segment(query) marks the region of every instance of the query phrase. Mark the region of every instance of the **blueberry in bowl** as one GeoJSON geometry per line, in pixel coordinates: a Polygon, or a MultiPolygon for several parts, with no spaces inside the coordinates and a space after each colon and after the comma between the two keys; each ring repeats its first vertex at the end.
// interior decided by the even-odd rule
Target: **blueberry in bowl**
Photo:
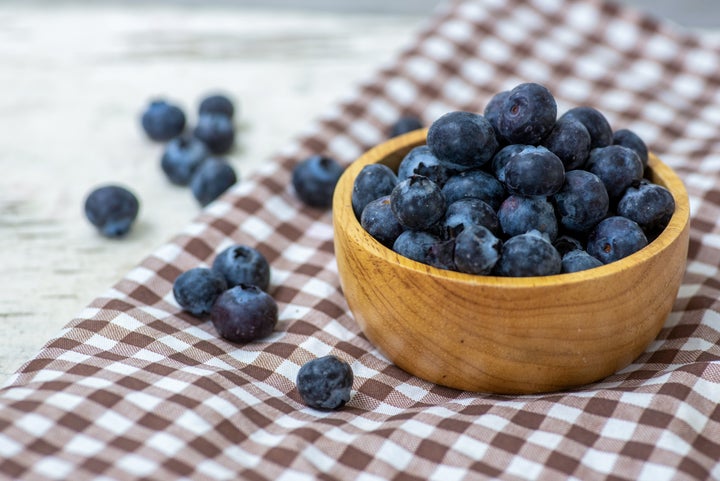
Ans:
{"type": "MultiPolygon", "coordinates": [[[[563,204],[564,214],[555,243],[547,233],[537,231],[505,248],[519,254],[517,261],[490,268],[502,255],[507,233],[492,234],[470,222],[452,238],[433,226],[417,235],[417,226],[436,216],[437,201],[411,223],[397,239],[414,259],[393,250],[391,243],[378,241],[362,225],[352,206],[353,183],[366,165],[381,164],[395,170],[412,149],[426,144],[428,129],[421,129],[388,140],[367,151],[345,169],[335,188],[332,208],[335,252],[342,289],[355,320],[369,340],[397,366],[427,381],[462,390],[508,394],[525,394],[557,391],[598,381],[627,366],[642,353],[659,332],[671,310],[685,271],[689,234],[689,205],[686,190],[675,172],[650,152],[642,177],[663,189],[662,194],[637,192],[645,182],[632,177],[622,208],[632,213],[651,194],[668,202],[666,192],[672,197],[673,211],[664,204],[652,218],[662,219],[663,226],[644,242],[633,224],[609,220],[591,236],[592,227],[580,234],[574,230],[617,216],[615,210],[624,196],[616,194],[610,213],[604,214],[608,201],[601,191],[590,196],[600,206],[584,212],[570,211],[567,198],[578,195],[575,186],[603,184],[595,176],[571,174],[568,186],[553,178],[553,185],[541,192],[543,199],[528,207],[552,205],[557,209],[557,196],[563,204]],[[616,260],[612,238],[623,228],[635,234],[632,246],[618,245],[622,255],[616,260]],[[458,257],[449,264],[425,261],[432,253],[454,251],[458,257]],[[579,247],[588,243],[611,259],[600,261],[579,247]],[[542,263],[542,271],[524,259],[545,251],[534,263],[542,263]],[[561,250],[559,241],[570,238],[578,239],[561,250]],[[507,276],[501,270],[525,272],[529,275],[507,276]]],[[[509,148],[501,158],[456,167],[502,173],[507,164],[527,147],[509,148]]],[[[583,109],[573,116],[586,124],[597,116],[593,110],[583,109]]],[[[437,190],[422,178],[415,183],[436,195],[437,190]]],[[[555,158],[547,164],[558,175],[555,158]]],[[[500,152],[508,140],[493,147],[500,152]]],[[[469,119],[476,125],[483,125],[474,116],[469,119]]],[[[621,161],[631,157],[621,150],[621,161]]],[[[536,148],[543,140],[532,139],[536,148]]]]}

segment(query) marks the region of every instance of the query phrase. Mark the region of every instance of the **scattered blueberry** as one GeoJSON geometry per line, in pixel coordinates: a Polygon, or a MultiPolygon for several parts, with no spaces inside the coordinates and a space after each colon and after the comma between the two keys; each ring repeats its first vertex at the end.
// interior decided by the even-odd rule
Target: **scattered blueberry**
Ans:
{"type": "Polygon", "coordinates": [[[225,160],[220,158],[212,157],[205,160],[196,170],[190,182],[190,187],[195,199],[199,202],[201,206],[206,206],[216,199],[238,181],[234,168],[225,160]]]}
{"type": "Polygon", "coordinates": [[[567,273],[578,272],[597,267],[602,266],[602,262],[581,249],[576,249],[566,253],[566,254],[562,256],[562,266],[561,273],[567,273]]]}
{"type": "Polygon", "coordinates": [[[226,290],[217,298],[210,311],[210,319],[220,336],[232,342],[249,342],[266,337],[272,333],[278,321],[278,306],[274,299],[256,285],[239,284],[226,290]]]}
{"type": "Polygon", "coordinates": [[[564,228],[574,232],[582,233],[588,231],[607,215],[609,207],[609,197],[604,184],[595,174],[584,170],[572,170],[565,173],[565,181],[561,189],[553,197],[557,210],[558,221],[564,228]]]}
{"type": "Polygon", "coordinates": [[[437,184],[442,187],[447,180],[449,175],[448,168],[434,156],[427,145],[422,145],[414,148],[403,158],[398,167],[398,172],[397,176],[399,180],[403,180],[413,175],[421,175],[427,177],[437,184]]]}
{"type": "Polygon", "coordinates": [[[469,225],[463,231],[459,233],[455,239],[454,263],[458,271],[471,274],[482,275],[487,275],[491,273],[499,259],[501,244],[499,239],[493,235],[491,231],[484,227],[479,225],[469,225]]]}
{"type": "Polygon", "coordinates": [[[647,239],[641,228],[636,222],[621,216],[612,216],[603,220],[593,229],[588,238],[587,249],[588,253],[605,264],[616,261],[628,256],[641,249],[647,245],[647,239]]]}
{"type": "Polygon", "coordinates": [[[570,109],[563,114],[559,120],[565,120],[569,118],[575,119],[582,123],[586,128],[591,137],[590,149],[609,146],[613,143],[613,131],[606,117],[600,111],[593,107],[585,106],[578,106],[570,109]]]}
{"type": "Polygon", "coordinates": [[[525,196],[549,196],[559,191],[563,184],[565,171],[561,160],[545,147],[540,146],[536,147],[528,147],[509,158],[503,169],[504,173],[504,185],[509,193],[525,196]]]}
{"type": "Polygon", "coordinates": [[[640,159],[634,150],[618,145],[609,145],[611,146],[593,149],[590,154],[588,161],[587,170],[599,177],[605,186],[608,194],[611,201],[617,200],[631,184],[642,179],[643,175],[643,167],[640,159]]]}
{"type": "Polygon", "coordinates": [[[422,128],[423,126],[422,120],[418,117],[414,115],[406,115],[399,118],[391,127],[389,135],[390,138],[396,137],[403,134],[422,128]]]}
{"type": "Polygon", "coordinates": [[[368,203],[363,210],[360,219],[362,227],[374,238],[391,249],[397,237],[405,230],[399,222],[392,211],[390,196],[386,195],[368,203]]]}
{"type": "Polygon", "coordinates": [[[563,117],[557,121],[550,133],[544,140],[542,145],[559,157],[564,166],[566,171],[583,168],[589,154],[591,138],[589,133],[583,124],[575,118],[569,117],[563,117]]]}
{"type": "Polygon", "coordinates": [[[500,134],[504,140],[511,144],[518,144],[537,145],[552,129],[555,124],[557,116],[557,104],[551,92],[545,87],[536,83],[523,83],[513,88],[505,99],[499,111],[498,126],[500,134]]]}
{"type": "Polygon", "coordinates": [[[229,152],[233,145],[235,140],[235,128],[232,119],[224,114],[210,113],[206,113],[199,116],[193,132],[194,136],[202,141],[213,154],[221,155],[229,152]]]}
{"type": "Polygon", "coordinates": [[[516,277],[544,276],[557,274],[561,272],[561,258],[558,252],[546,237],[535,230],[509,238],[503,245],[500,258],[496,266],[496,273],[501,276],[516,277]]]}
{"type": "Polygon", "coordinates": [[[334,190],[337,183],[344,170],[342,166],[335,160],[329,157],[318,155],[313,155],[302,161],[295,166],[292,173],[292,184],[299,199],[308,206],[320,208],[327,208],[331,207],[334,190]]]}
{"type": "Polygon", "coordinates": [[[461,170],[481,166],[491,159],[498,147],[498,142],[491,124],[481,115],[469,112],[459,111],[453,111],[445,114],[432,123],[427,134],[427,145],[432,153],[442,162],[451,167],[461,170]]]}
{"type": "Polygon", "coordinates": [[[330,410],[338,409],[346,404],[350,399],[353,380],[353,373],[349,364],[335,356],[330,355],[314,359],[304,364],[298,372],[296,383],[299,392],[306,405],[315,409],[330,410]]]}
{"type": "Polygon", "coordinates": [[[354,213],[359,218],[367,204],[372,201],[379,198],[390,194],[399,181],[394,171],[384,164],[370,164],[363,167],[355,179],[351,196],[351,202],[354,213]]]}
{"type": "Polygon", "coordinates": [[[221,94],[212,94],[203,98],[200,103],[198,109],[198,114],[201,116],[205,114],[218,114],[223,115],[231,119],[234,117],[235,111],[234,103],[228,96],[221,94]]]}
{"type": "Polygon", "coordinates": [[[643,179],[627,188],[617,207],[617,213],[638,223],[643,230],[653,236],[666,227],[675,210],[675,202],[673,196],[666,188],[643,179]]]}
{"type": "Polygon", "coordinates": [[[390,194],[392,211],[403,226],[409,229],[425,229],[431,227],[443,217],[446,207],[445,199],[439,186],[426,177],[416,175],[399,182],[390,194]]]}
{"type": "Polygon", "coordinates": [[[84,211],[87,218],[99,231],[103,235],[111,238],[122,237],[128,233],[139,212],[139,202],[136,196],[127,188],[117,185],[107,185],[95,189],[87,196],[84,205],[84,211]]]}
{"type": "Polygon", "coordinates": [[[256,249],[246,245],[237,244],[227,248],[217,255],[213,262],[212,269],[222,275],[230,287],[241,284],[248,285],[256,285],[262,290],[268,290],[270,279],[270,267],[266,258],[256,249]]]}
{"type": "Polygon", "coordinates": [[[227,284],[223,276],[219,273],[211,269],[203,267],[196,267],[181,273],[175,280],[173,286],[173,293],[176,300],[181,307],[194,315],[198,316],[209,313],[212,306],[218,297],[227,289],[227,284]]]}
{"type": "Polygon", "coordinates": [[[181,108],[164,100],[153,100],[142,114],[141,119],[141,124],[143,129],[150,139],[157,141],[167,141],[181,134],[185,128],[186,122],[186,116],[181,108]]]}
{"type": "Polygon", "coordinates": [[[620,145],[634,150],[638,155],[644,167],[648,166],[649,154],[647,146],[643,140],[634,131],[627,129],[619,129],[613,133],[613,145],[620,145]]]}
{"type": "Polygon", "coordinates": [[[534,230],[545,233],[551,241],[557,238],[558,232],[558,223],[553,206],[545,197],[539,196],[529,197],[510,195],[503,202],[498,211],[499,222],[503,232],[508,238],[534,230]]]}
{"type": "Polygon", "coordinates": [[[193,175],[202,162],[208,157],[209,151],[203,142],[193,137],[187,136],[178,136],[168,141],[165,147],[161,160],[161,168],[171,182],[178,185],[187,185],[190,181],[193,175]]]}

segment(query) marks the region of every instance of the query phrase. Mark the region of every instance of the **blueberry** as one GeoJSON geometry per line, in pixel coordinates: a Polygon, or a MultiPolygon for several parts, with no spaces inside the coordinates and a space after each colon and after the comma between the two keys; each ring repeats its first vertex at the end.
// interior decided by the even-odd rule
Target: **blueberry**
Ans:
{"type": "Polygon", "coordinates": [[[519,144],[538,145],[551,130],[556,122],[557,114],[557,104],[551,92],[545,87],[536,83],[523,83],[513,88],[505,99],[500,110],[498,120],[498,127],[501,137],[511,144],[519,144]]]}
{"type": "Polygon", "coordinates": [[[208,156],[209,152],[207,148],[203,142],[193,137],[187,136],[178,136],[168,141],[165,147],[161,160],[161,168],[171,182],[178,185],[187,185],[190,181],[195,171],[208,156]]]}
{"type": "Polygon", "coordinates": [[[455,237],[454,263],[458,271],[471,274],[482,275],[487,275],[491,273],[494,267],[499,260],[501,244],[498,238],[494,236],[492,232],[483,226],[475,225],[469,225],[455,237]]]}
{"type": "Polygon", "coordinates": [[[548,136],[544,140],[542,144],[557,156],[563,163],[566,170],[572,170],[582,168],[585,164],[590,151],[591,138],[589,133],[583,124],[577,119],[570,117],[565,117],[558,120],[548,136]]]}
{"type": "Polygon", "coordinates": [[[502,246],[500,259],[496,267],[496,273],[501,276],[510,277],[527,277],[553,275],[561,272],[561,258],[558,252],[545,236],[535,230],[509,238],[502,246]]]}
{"type": "Polygon", "coordinates": [[[298,372],[296,383],[299,392],[305,404],[315,409],[330,410],[338,409],[346,404],[350,399],[353,380],[353,373],[349,364],[335,356],[330,355],[315,359],[304,364],[298,372]]]}
{"type": "Polygon", "coordinates": [[[553,246],[557,249],[561,256],[563,256],[567,253],[574,250],[583,250],[583,244],[577,238],[567,235],[561,235],[553,242],[553,246]]]}
{"type": "Polygon", "coordinates": [[[186,120],[186,116],[181,108],[164,100],[153,100],[142,114],[141,119],[141,124],[145,132],[149,138],[155,141],[167,141],[181,134],[185,128],[186,120]]]}
{"type": "Polygon", "coordinates": [[[643,168],[641,160],[633,150],[619,145],[613,145],[594,149],[590,153],[587,166],[587,170],[598,176],[605,186],[611,201],[616,201],[630,185],[639,180],[643,177],[643,168]]]}
{"type": "Polygon", "coordinates": [[[107,185],[94,189],[87,197],[83,206],[87,218],[99,231],[103,235],[111,238],[124,236],[128,233],[139,212],[139,202],[136,196],[127,188],[117,185],[107,185]]]}
{"type": "Polygon", "coordinates": [[[182,273],[175,279],[173,286],[173,294],[178,304],[185,310],[196,316],[209,313],[212,306],[218,297],[227,289],[227,284],[223,276],[219,273],[211,269],[203,267],[196,267],[182,273]]]}
{"type": "Polygon", "coordinates": [[[395,241],[392,248],[397,253],[408,258],[429,265],[432,246],[441,242],[440,238],[427,232],[421,231],[406,230],[399,235],[395,241]]]}
{"type": "Polygon", "coordinates": [[[230,288],[222,293],[217,299],[210,310],[210,319],[220,336],[232,342],[249,342],[266,337],[272,333],[278,321],[278,306],[272,297],[255,285],[240,284],[230,288]]]}
{"type": "Polygon", "coordinates": [[[204,142],[209,150],[214,154],[220,155],[228,153],[233,145],[235,140],[235,129],[232,119],[226,115],[213,113],[208,113],[199,115],[198,120],[193,132],[194,136],[204,142]]]}
{"type": "Polygon", "coordinates": [[[510,94],[509,90],[496,93],[487,104],[483,112],[484,117],[489,121],[494,130],[498,140],[502,139],[499,128],[499,121],[504,103],[510,94]]]}
{"type": "Polygon", "coordinates": [[[553,197],[557,209],[557,213],[560,225],[571,231],[578,232],[585,232],[589,230],[607,215],[609,207],[609,197],[604,184],[599,177],[592,173],[584,170],[572,170],[565,173],[565,181],[561,189],[553,197]]]}
{"type": "Polygon", "coordinates": [[[390,138],[396,137],[403,134],[422,128],[423,126],[422,120],[418,117],[414,115],[405,115],[396,120],[391,127],[389,135],[390,138]]]}
{"type": "Polygon", "coordinates": [[[390,194],[399,181],[396,175],[388,166],[382,164],[370,164],[363,167],[355,179],[351,196],[351,204],[356,217],[359,218],[367,204],[372,201],[379,198],[390,194]]]}
{"type": "Polygon", "coordinates": [[[451,167],[460,170],[481,166],[491,159],[498,147],[498,143],[493,129],[489,122],[481,115],[469,112],[459,111],[454,111],[445,114],[433,122],[429,128],[427,136],[427,144],[432,153],[442,162],[451,167]]]}
{"type": "Polygon", "coordinates": [[[663,230],[670,220],[675,210],[675,202],[673,196],[666,188],[643,179],[633,184],[626,190],[617,207],[617,213],[638,223],[645,232],[654,235],[663,230]]]}
{"type": "Polygon", "coordinates": [[[477,198],[482,200],[495,209],[499,208],[501,203],[507,195],[503,184],[492,175],[482,170],[474,169],[464,171],[450,177],[441,189],[448,205],[463,198],[477,198]]]}
{"type": "Polygon", "coordinates": [[[299,199],[308,206],[320,208],[327,208],[331,207],[334,190],[337,183],[344,170],[342,166],[335,160],[329,157],[318,155],[313,155],[300,162],[293,168],[292,177],[292,184],[299,199]]]}
{"type": "Polygon", "coordinates": [[[201,206],[206,206],[218,198],[232,186],[237,182],[237,175],[231,165],[225,159],[211,157],[202,163],[195,172],[191,180],[190,185],[193,195],[201,206]]]}
{"type": "Polygon", "coordinates": [[[443,222],[446,231],[450,237],[454,237],[471,225],[480,225],[485,227],[495,234],[500,233],[500,224],[498,216],[492,207],[482,200],[477,198],[464,198],[456,201],[448,205],[443,222]]]}
{"type": "Polygon", "coordinates": [[[433,267],[448,270],[458,270],[454,262],[455,239],[441,239],[430,246],[425,263],[433,267]]]}
{"type": "Polygon", "coordinates": [[[641,228],[636,222],[621,216],[612,216],[603,220],[597,224],[588,237],[587,252],[605,264],[619,260],[636,252],[647,245],[647,239],[641,228]]]}
{"type": "Polygon", "coordinates": [[[498,211],[499,222],[503,232],[508,237],[512,237],[532,230],[536,230],[546,234],[551,241],[557,237],[558,231],[558,224],[554,209],[551,203],[544,196],[528,197],[512,195],[503,201],[498,211]]]}
{"type": "Polygon", "coordinates": [[[536,147],[520,144],[511,144],[502,148],[496,153],[492,159],[490,169],[498,181],[505,183],[505,170],[509,160],[527,149],[533,149],[536,147]]]}
{"type": "Polygon", "coordinates": [[[561,160],[554,154],[544,147],[527,147],[509,158],[503,169],[504,173],[503,177],[505,187],[510,194],[516,194],[524,196],[549,196],[559,191],[563,184],[565,171],[561,160]]]}
{"type": "Polygon", "coordinates": [[[444,214],[446,207],[445,199],[439,186],[426,177],[414,175],[398,183],[391,193],[391,207],[399,222],[406,228],[418,230],[427,229],[440,220],[444,214]]]}
{"type": "Polygon", "coordinates": [[[598,110],[592,107],[586,106],[579,106],[568,110],[557,120],[565,120],[569,118],[576,119],[584,125],[590,135],[591,140],[590,147],[591,150],[597,148],[612,145],[613,141],[613,131],[606,117],[598,110]]]}
{"type": "Polygon", "coordinates": [[[569,273],[581,271],[601,266],[603,265],[601,261],[592,256],[582,249],[576,249],[568,252],[562,256],[562,273],[569,273]]]}
{"type": "Polygon", "coordinates": [[[387,247],[391,247],[397,238],[404,230],[403,226],[401,225],[392,211],[391,206],[390,196],[388,195],[374,200],[368,203],[363,210],[360,220],[363,228],[374,238],[387,247]]]}
{"type": "Polygon", "coordinates": [[[257,250],[249,246],[240,244],[231,246],[227,248],[217,255],[213,262],[212,269],[222,275],[230,287],[241,284],[258,286],[261,290],[268,290],[270,279],[270,267],[268,262],[264,256],[257,250]]]}
{"type": "Polygon", "coordinates": [[[398,167],[398,179],[403,180],[413,175],[421,175],[427,177],[442,187],[446,181],[449,175],[449,170],[446,165],[440,162],[425,144],[413,148],[402,160],[398,167]]]}
{"type": "Polygon", "coordinates": [[[231,119],[234,117],[235,111],[234,103],[228,96],[221,94],[212,94],[203,98],[199,105],[198,112],[200,116],[207,114],[218,114],[223,115],[231,119]]]}
{"type": "Polygon", "coordinates": [[[647,167],[649,154],[647,146],[643,140],[634,131],[627,129],[619,129],[613,133],[613,145],[619,145],[630,148],[637,153],[644,167],[647,167]]]}

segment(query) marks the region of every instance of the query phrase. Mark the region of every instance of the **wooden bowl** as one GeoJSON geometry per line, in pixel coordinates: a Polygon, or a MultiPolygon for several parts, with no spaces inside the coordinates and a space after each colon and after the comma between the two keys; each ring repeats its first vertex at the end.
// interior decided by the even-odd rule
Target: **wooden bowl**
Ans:
{"type": "Polygon", "coordinates": [[[689,237],[689,205],[686,190],[677,175],[652,154],[649,163],[651,179],[670,190],[676,202],[676,210],[665,230],[645,248],[619,261],[586,271],[542,277],[512,278],[472,275],[438,269],[398,255],[375,240],[362,227],[352,211],[351,194],[356,175],[366,164],[383,163],[394,169],[412,148],[425,143],[426,130],[418,130],[390,140],[368,151],[348,167],[336,186],[333,202],[334,243],[342,289],[355,319],[368,339],[397,366],[427,381],[463,390],[510,394],[550,392],[594,382],[614,373],[636,359],[657,335],[671,310],[685,271],[689,237]]]}

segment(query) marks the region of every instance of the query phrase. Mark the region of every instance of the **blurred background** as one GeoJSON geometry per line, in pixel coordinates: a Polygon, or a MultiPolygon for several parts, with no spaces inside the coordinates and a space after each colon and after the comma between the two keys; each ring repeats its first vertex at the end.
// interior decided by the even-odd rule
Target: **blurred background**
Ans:
{"type": "MultiPolygon", "coordinates": [[[[437,0],[123,0],[0,0],[0,257],[0,383],[94,299],[112,291],[112,285],[166,241],[189,225],[201,210],[187,189],[169,184],[158,165],[164,146],[148,141],[139,127],[139,116],[151,98],[164,97],[184,108],[192,125],[199,100],[207,93],[224,92],[237,101],[237,144],[229,158],[242,182],[280,151],[292,147],[294,138],[311,128],[314,122],[408,44],[441,2],[437,0]],[[140,216],[131,234],[120,240],[103,239],[86,221],[81,210],[85,197],[94,186],[109,182],[125,184],[137,193],[141,203],[140,216]]],[[[715,36],[720,30],[720,2],[713,0],[619,0],[624,4],[683,27],[715,36]]]]}

